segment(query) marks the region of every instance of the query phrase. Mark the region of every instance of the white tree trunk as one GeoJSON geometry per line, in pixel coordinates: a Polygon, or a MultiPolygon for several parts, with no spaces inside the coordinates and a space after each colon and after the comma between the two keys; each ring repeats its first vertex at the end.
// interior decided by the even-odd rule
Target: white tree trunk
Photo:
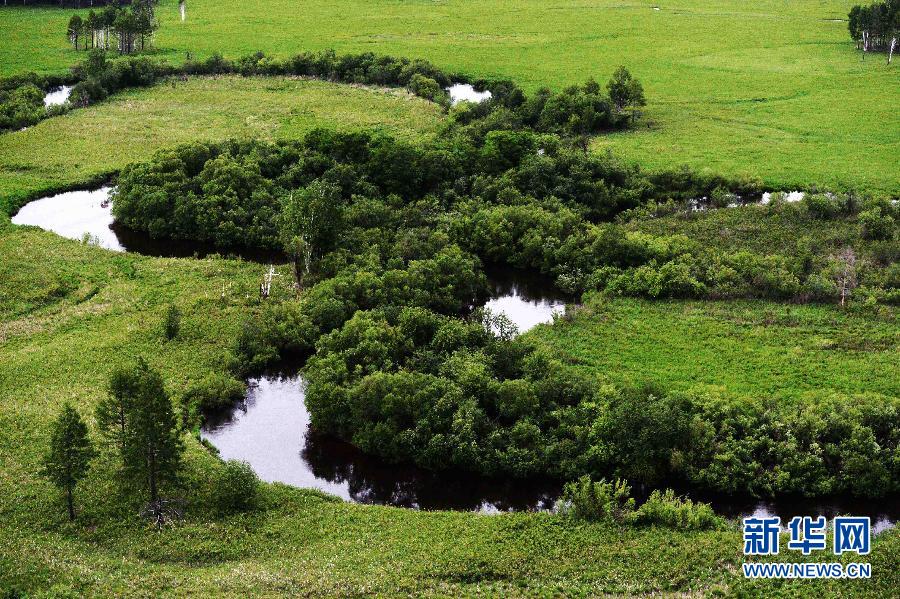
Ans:
{"type": "Polygon", "coordinates": [[[888,57],[887,64],[890,65],[892,61],[892,56],[897,42],[897,38],[895,35],[891,40],[890,44],[888,57]]]}

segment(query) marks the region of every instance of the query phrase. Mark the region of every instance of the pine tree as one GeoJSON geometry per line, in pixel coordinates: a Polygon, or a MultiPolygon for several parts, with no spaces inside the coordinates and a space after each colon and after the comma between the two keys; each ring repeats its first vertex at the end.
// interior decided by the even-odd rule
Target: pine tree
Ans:
{"type": "Polygon", "coordinates": [[[43,473],[48,479],[65,492],[70,521],[75,519],[74,501],[73,496],[75,486],[86,474],[95,452],[87,435],[87,427],[76,410],[69,404],[65,404],[57,419],[53,425],[49,451],[45,457],[43,473]]]}
{"type": "Polygon", "coordinates": [[[129,375],[124,377],[127,382],[123,403],[125,407],[125,423],[122,447],[122,455],[125,474],[134,481],[146,486],[151,504],[159,501],[159,488],[162,483],[173,480],[179,469],[183,445],[171,401],[160,374],[148,366],[144,360],[139,359],[129,375]]]}

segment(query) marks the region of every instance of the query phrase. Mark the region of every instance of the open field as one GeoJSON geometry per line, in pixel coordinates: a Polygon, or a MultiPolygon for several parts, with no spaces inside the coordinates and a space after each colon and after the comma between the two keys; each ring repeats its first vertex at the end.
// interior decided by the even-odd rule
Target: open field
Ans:
{"type": "MultiPolygon", "coordinates": [[[[219,51],[232,58],[258,50],[284,56],[305,49],[335,48],[339,51],[370,51],[427,58],[442,67],[475,75],[511,77],[531,92],[542,85],[558,88],[593,77],[604,82],[618,64],[625,64],[643,81],[649,102],[645,129],[595,140],[595,148],[611,148],[651,169],[687,164],[731,176],[754,175],[773,188],[844,185],[900,193],[900,169],[896,168],[900,140],[893,98],[900,75],[877,55],[863,62],[848,36],[845,17],[853,1],[830,2],[765,0],[761,2],[680,0],[652,9],[656,2],[602,2],[519,0],[504,3],[461,0],[439,3],[375,1],[307,2],[300,11],[294,3],[274,0],[252,6],[233,0],[188,0],[186,22],[180,22],[176,0],[162,0],[159,11],[158,55],[180,62],[188,50],[201,57],[219,51]]],[[[6,42],[0,48],[0,75],[29,70],[58,73],[80,57],[67,47],[63,33],[70,10],[0,8],[6,42]]]]}
{"type": "Polygon", "coordinates": [[[666,388],[757,400],[763,398],[810,401],[833,394],[875,393],[893,397],[900,397],[900,380],[887,375],[900,365],[900,330],[894,317],[849,314],[834,306],[808,305],[793,306],[769,302],[656,301],[596,299],[575,314],[571,322],[559,322],[551,327],[538,327],[532,334],[582,369],[619,384],[652,381],[666,388]]]}
{"type": "MultiPolygon", "coordinates": [[[[276,485],[263,487],[264,511],[222,520],[195,509],[181,525],[157,534],[133,514],[136,507],[98,474],[78,497],[83,510],[76,524],[65,523],[56,492],[35,473],[47,425],[62,400],[72,401],[87,415],[105,391],[107,372],[132,355],[143,354],[162,371],[172,390],[209,370],[220,368],[263,267],[239,261],[158,259],[114,254],[31,229],[8,229],[0,235],[0,280],[4,281],[0,303],[0,392],[9,399],[0,406],[0,494],[0,588],[30,589],[34,594],[129,595],[209,594],[210,588],[225,596],[302,593],[311,596],[393,594],[437,596],[483,593],[508,596],[564,593],[573,596],[605,594],[752,592],[771,596],[830,596],[853,584],[854,596],[884,597],[897,585],[900,534],[896,529],[877,537],[870,557],[875,575],[869,582],[806,582],[784,585],[747,583],[739,577],[741,534],[735,529],[717,532],[678,532],[655,528],[631,529],[599,524],[572,525],[547,514],[480,515],[465,513],[427,512],[334,503],[317,494],[276,485]],[[175,342],[164,342],[158,325],[168,301],[176,301],[184,313],[183,334],[175,342]]],[[[184,484],[200,505],[218,463],[190,438],[184,484]]],[[[809,560],[793,552],[781,552],[780,560],[809,560]]]]}
{"type": "Polygon", "coordinates": [[[46,120],[29,129],[0,136],[0,210],[48,189],[85,182],[120,169],[128,163],[149,158],[157,149],[195,140],[215,141],[231,137],[278,139],[296,138],[315,127],[343,129],[379,128],[405,138],[420,138],[434,132],[440,124],[441,112],[438,106],[398,90],[380,90],[296,79],[223,77],[219,78],[190,78],[185,82],[163,83],[148,89],[137,89],[118,94],[98,105],[46,120]]]}

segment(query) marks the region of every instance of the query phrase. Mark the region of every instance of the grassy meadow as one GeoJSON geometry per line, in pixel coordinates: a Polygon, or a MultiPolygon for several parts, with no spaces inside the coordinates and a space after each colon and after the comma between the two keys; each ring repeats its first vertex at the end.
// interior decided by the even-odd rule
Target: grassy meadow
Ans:
{"type": "Polygon", "coordinates": [[[46,120],[26,130],[0,135],[0,212],[5,203],[9,208],[44,191],[86,182],[119,170],[128,163],[149,158],[156,150],[195,140],[216,141],[231,137],[274,139],[297,138],[316,126],[340,129],[378,128],[410,140],[435,133],[443,117],[438,106],[402,91],[373,89],[298,79],[219,77],[171,81],[146,89],[136,89],[116,94],[103,103],[46,120]]]}
{"type": "Polygon", "coordinates": [[[833,306],[811,305],[790,305],[757,301],[658,301],[594,298],[568,318],[549,327],[537,327],[532,334],[576,366],[618,384],[634,384],[651,381],[667,388],[754,400],[767,397],[788,401],[810,401],[833,394],[849,395],[870,393],[893,397],[900,396],[900,379],[886,375],[900,365],[900,329],[893,315],[852,314],[833,306]]]}
{"type": "MultiPolygon", "coordinates": [[[[156,42],[158,56],[181,62],[188,51],[200,57],[219,51],[232,58],[259,50],[283,56],[305,49],[334,48],[339,51],[369,51],[426,58],[442,67],[475,75],[511,77],[530,92],[543,85],[557,89],[593,77],[604,82],[619,64],[624,64],[643,82],[649,102],[641,129],[594,140],[595,149],[609,148],[649,168],[668,168],[683,164],[731,176],[752,175],[776,190],[820,186],[852,186],[893,193],[900,193],[900,173],[895,164],[900,146],[893,97],[900,75],[876,54],[863,62],[848,35],[845,19],[853,0],[835,2],[763,0],[759,2],[679,0],[670,3],[566,0],[409,2],[342,0],[338,3],[315,0],[302,4],[273,0],[251,5],[233,0],[188,0],[186,21],[180,22],[177,0],[162,0],[158,12],[161,25],[156,42]]],[[[0,49],[0,76],[23,71],[59,72],[79,58],[67,45],[63,31],[70,12],[46,8],[0,8],[0,22],[7,33],[0,49]]]]}

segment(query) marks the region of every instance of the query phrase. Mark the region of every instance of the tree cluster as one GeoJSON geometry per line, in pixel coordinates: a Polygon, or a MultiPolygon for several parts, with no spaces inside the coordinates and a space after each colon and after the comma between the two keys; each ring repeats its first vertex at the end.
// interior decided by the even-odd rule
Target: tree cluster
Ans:
{"type": "MultiPolygon", "coordinates": [[[[145,499],[141,514],[160,527],[184,515],[184,500],[164,495],[163,490],[173,491],[182,469],[183,429],[160,373],[139,358],[135,362],[116,369],[110,375],[108,393],[96,407],[95,418],[100,436],[117,457],[119,482],[129,491],[139,491],[145,499]]],[[[48,451],[44,458],[43,475],[64,492],[69,518],[74,520],[76,515],[74,493],[76,486],[87,476],[93,459],[100,453],[90,438],[87,425],[71,405],[65,404],[52,426],[48,451]]],[[[259,480],[246,464],[229,461],[221,468],[213,481],[213,490],[210,505],[220,515],[255,508],[259,480]]],[[[225,377],[212,377],[192,384],[181,399],[186,409],[209,408],[215,403],[242,395],[243,385],[225,377]]]]}
{"type": "Polygon", "coordinates": [[[84,19],[78,14],[73,15],[68,22],[66,33],[67,38],[77,51],[80,47],[84,50],[99,48],[107,50],[114,46],[120,54],[130,54],[136,51],[143,51],[158,27],[154,12],[153,0],[137,0],[129,6],[122,6],[110,2],[99,14],[92,9],[84,19]]]}
{"type": "Polygon", "coordinates": [[[869,5],[855,5],[848,14],[848,29],[852,38],[863,52],[874,51],[884,51],[888,53],[888,65],[892,60],[892,56],[896,48],[900,31],[900,0],[882,0],[869,5]]]}

